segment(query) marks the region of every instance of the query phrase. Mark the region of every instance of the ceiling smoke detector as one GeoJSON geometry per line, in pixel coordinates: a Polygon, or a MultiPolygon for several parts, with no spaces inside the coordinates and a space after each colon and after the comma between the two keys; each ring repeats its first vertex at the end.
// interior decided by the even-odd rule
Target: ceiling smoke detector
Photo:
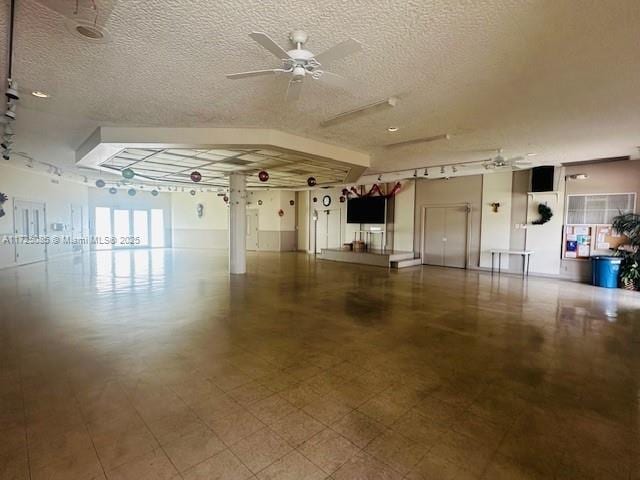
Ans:
{"type": "Polygon", "coordinates": [[[110,42],[111,38],[107,30],[102,26],[94,22],[75,18],[70,18],[65,23],[67,30],[76,37],[93,43],[105,43],[110,42]]]}

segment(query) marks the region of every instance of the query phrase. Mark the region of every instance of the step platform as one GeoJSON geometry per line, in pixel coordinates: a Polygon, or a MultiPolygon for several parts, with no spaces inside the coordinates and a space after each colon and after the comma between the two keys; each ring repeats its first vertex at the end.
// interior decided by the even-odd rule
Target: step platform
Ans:
{"type": "Polygon", "coordinates": [[[372,250],[360,252],[355,252],[351,250],[333,249],[322,249],[318,257],[319,259],[339,262],[360,264],[384,267],[389,268],[401,268],[420,264],[420,259],[416,259],[414,252],[381,250],[372,250]],[[418,263],[413,263],[417,260],[418,263]]]}

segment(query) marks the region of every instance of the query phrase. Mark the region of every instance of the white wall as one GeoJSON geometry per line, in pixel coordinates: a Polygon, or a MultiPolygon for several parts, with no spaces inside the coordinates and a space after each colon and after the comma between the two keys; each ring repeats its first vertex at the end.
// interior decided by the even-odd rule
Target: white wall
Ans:
{"type": "Polygon", "coordinates": [[[396,195],[394,201],[394,230],[393,247],[395,251],[413,251],[414,234],[415,208],[415,180],[410,180],[402,182],[401,190],[396,195]]]}
{"type": "Polygon", "coordinates": [[[170,199],[172,222],[173,247],[182,248],[207,248],[228,249],[228,235],[229,209],[222,197],[210,192],[198,192],[194,197],[186,192],[175,192],[170,194],[170,199]],[[203,215],[200,219],[197,214],[197,204],[203,204],[203,215]]]}
{"type": "MultiPolygon", "coordinates": [[[[482,194],[481,236],[480,241],[480,267],[491,268],[492,257],[490,251],[494,249],[510,249],[512,187],[512,171],[483,174],[482,194]],[[500,203],[497,213],[493,211],[492,203],[500,203]]],[[[509,268],[509,255],[502,255],[502,268],[509,268]]]]}
{"type": "MultiPolygon", "coordinates": [[[[49,175],[37,173],[24,169],[18,169],[9,164],[0,164],[0,191],[10,197],[3,205],[6,215],[0,219],[0,234],[3,236],[7,234],[11,235],[14,230],[13,205],[15,199],[32,201],[44,203],[46,208],[46,219],[47,235],[52,236],[66,235],[66,232],[51,232],[51,223],[62,223],[70,229],[71,215],[71,204],[83,207],[84,232],[88,232],[87,212],[88,208],[88,189],[86,185],[66,181],[62,179],[52,179],[49,175]],[[60,183],[52,183],[53,180],[60,183]]],[[[13,245],[0,242],[0,268],[16,265],[15,260],[15,249],[13,245]]],[[[47,254],[49,258],[55,256],[72,252],[72,245],[58,244],[50,244],[47,248],[47,254]]]]}
{"type": "Polygon", "coordinates": [[[564,210],[564,192],[546,192],[530,193],[528,199],[526,245],[526,249],[534,251],[530,260],[530,273],[535,273],[549,275],[556,275],[560,273],[562,233],[564,210]],[[546,203],[552,210],[553,216],[550,221],[542,225],[535,225],[531,223],[539,218],[538,207],[539,203],[546,203]]]}

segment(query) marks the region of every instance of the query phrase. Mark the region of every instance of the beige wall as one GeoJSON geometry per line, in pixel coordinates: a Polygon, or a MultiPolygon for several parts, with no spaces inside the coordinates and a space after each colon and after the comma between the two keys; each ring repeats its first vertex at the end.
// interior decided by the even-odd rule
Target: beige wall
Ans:
{"type": "MultiPolygon", "coordinates": [[[[491,268],[492,256],[490,251],[496,249],[509,249],[510,245],[512,186],[512,174],[510,170],[483,174],[482,193],[481,238],[480,267],[491,268]],[[500,203],[497,212],[493,210],[492,203],[500,203]]],[[[508,255],[502,255],[502,267],[509,268],[510,259],[508,255]]]]}
{"type": "Polygon", "coordinates": [[[469,268],[477,268],[479,264],[481,208],[482,198],[482,175],[469,176],[452,178],[448,180],[434,180],[418,179],[416,185],[415,227],[414,238],[414,249],[416,253],[420,252],[423,208],[427,206],[439,206],[461,204],[469,204],[471,208],[470,216],[469,249],[469,268]]]}
{"type": "MultiPolygon", "coordinates": [[[[65,235],[65,232],[52,232],[51,223],[61,223],[70,228],[72,204],[83,207],[84,232],[88,233],[88,186],[59,179],[54,179],[49,175],[37,173],[3,164],[0,164],[0,191],[10,197],[4,204],[5,215],[0,220],[0,236],[11,235],[14,229],[13,205],[15,199],[44,203],[46,208],[46,219],[47,235],[52,236],[65,235]]],[[[15,246],[0,241],[0,268],[16,265],[15,260],[15,246]]],[[[72,252],[72,245],[61,244],[50,244],[47,248],[47,254],[49,258],[55,256],[72,252]]]]}

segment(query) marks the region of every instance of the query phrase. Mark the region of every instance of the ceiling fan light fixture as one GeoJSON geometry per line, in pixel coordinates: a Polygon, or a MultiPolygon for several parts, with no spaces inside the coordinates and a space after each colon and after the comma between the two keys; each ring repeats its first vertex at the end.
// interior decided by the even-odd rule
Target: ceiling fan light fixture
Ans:
{"type": "Polygon", "coordinates": [[[19,95],[17,82],[14,80],[9,79],[8,82],[8,87],[5,93],[5,94],[9,100],[19,100],[19,95]]]}
{"type": "Polygon", "coordinates": [[[399,129],[400,128],[395,126],[391,126],[387,128],[387,131],[393,133],[398,131],[399,129]]]}

